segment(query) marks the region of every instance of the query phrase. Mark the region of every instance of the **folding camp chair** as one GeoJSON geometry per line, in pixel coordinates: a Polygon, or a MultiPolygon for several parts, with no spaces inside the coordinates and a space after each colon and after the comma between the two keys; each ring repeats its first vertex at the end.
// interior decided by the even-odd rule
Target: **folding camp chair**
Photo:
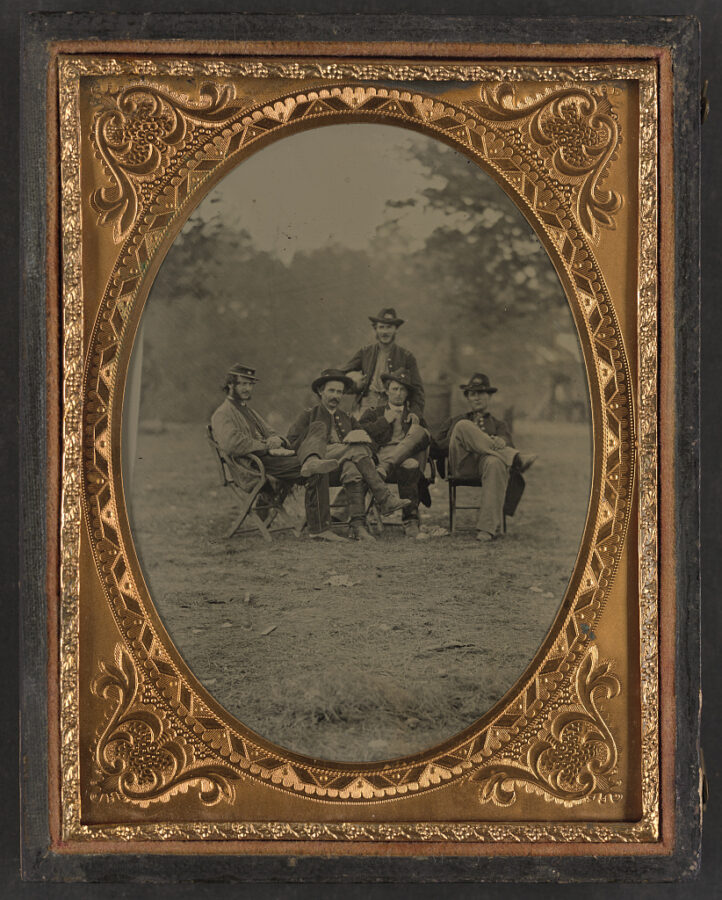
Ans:
{"type": "Polygon", "coordinates": [[[247,454],[243,458],[254,478],[254,484],[250,490],[242,486],[248,479],[249,470],[243,471],[234,458],[224,452],[215,441],[210,424],[206,433],[207,440],[212,449],[218,466],[221,483],[225,487],[230,487],[240,505],[239,511],[226,535],[227,539],[236,534],[250,533],[257,530],[266,541],[272,541],[272,532],[298,530],[283,507],[286,500],[292,489],[295,482],[285,479],[281,480],[268,475],[261,459],[253,454],[247,454]],[[289,523],[273,526],[276,520],[289,523]],[[250,522],[250,527],[240,528],[246,521],[250,522]]]}

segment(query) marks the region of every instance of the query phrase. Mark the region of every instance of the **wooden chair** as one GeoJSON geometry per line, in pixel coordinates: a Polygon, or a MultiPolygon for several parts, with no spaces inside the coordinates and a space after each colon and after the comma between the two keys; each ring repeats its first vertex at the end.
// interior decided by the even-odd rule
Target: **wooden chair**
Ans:
{"type": "Polygon", "coordinates": [[[238,513],[226,535],[227,539],[236,534],[243,534],[258,531],[267,542],[272,541],[272,532],[278,532],[292,530],[298,534],[298,530],[283,507],[286,500],[296,482],[285,479],[281,480],[268,475],[261,459],[252,453],[243,457],[254,474],[255,482],[250,490],[243,487],[244,479],[242,475],[248,476],[248,472],[242,472],[236,461],[222,450],[216,442],[210,425],[207,425],[206,439],[213,451],[218,467],[221,483],[225,487],[230,487],[239,503],[240,508],[238,513]],[[290,524],[273,525],[277,519],[282,522],[284,520],[290,524]],[[246,528],[240,528],[247,521],[251,526],[246,528]]]}

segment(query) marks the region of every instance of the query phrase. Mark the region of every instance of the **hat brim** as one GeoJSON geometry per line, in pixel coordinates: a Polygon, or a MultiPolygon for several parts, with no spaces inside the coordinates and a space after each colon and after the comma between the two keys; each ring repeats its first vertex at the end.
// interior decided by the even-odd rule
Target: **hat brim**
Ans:
{"type": "Polygon", "coordinates": [[[240,378],[244,378],[255,383],[261,380],[258,377],[249,375],[244,373],[229,372],[227,377],[240,378]]]}
{"type": "Polygon", "coordinates": [[[386,384],[393,381],[401,385],[406,388],[409,393],[414,392],[414,387],[396,377],[391,373],[381,373],[380,379],[383,384],[386,384]]]}
{"type": "Polygon", "coordinates": [[[368,320],[374,324],[389,324],[397,326],[400,326],[404,324],[405,320],[401,319],[393,319],[393,320],[384,318],[372,317],[370,316],[368,320]]]}
{"type": "Polygon", "coordinates": [[[474,391],[483,392],[491,394],[496,393],[498,389],[495,387],[490,386],[486,388],[480,388],[479,385],[471,384],[464,384],[459,386],[465,394],[474,391]]]}
{"type": "Polygon", "coordinates": [[[320,377],[314,380],[311,385],[312,391],[318,395],[320,388],[330,381],[339,381],[343,383],[345,392],[351,391],[355,386],[353,381],[346,376],[334,375],[320,377]]]}

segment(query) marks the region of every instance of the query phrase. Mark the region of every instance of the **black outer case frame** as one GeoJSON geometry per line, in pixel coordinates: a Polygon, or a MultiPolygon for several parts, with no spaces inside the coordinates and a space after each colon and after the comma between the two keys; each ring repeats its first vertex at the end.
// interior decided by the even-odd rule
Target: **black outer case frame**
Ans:
{"type": "Polygon", "coordinates": [[[511,18],[396,15],[275,15],[164,13],[140,15],[37,13],[26,18],[21,59],[21,338],[20,529],[22,540],[20,567],[22,823],[21,852],[23,879],[34,881],[183,882],[459,882],[672,881],[692,877],[698,872],[701,838],[700,769],[699,397],[700,245],[700,75],[699,24],[695,18],[511,18]],[[675,443],[676,617],[676,821],[672,854],[594,856],[592,845],[584,856],[457,856],[417,857],[202,854],[109,854],[96,847],[92,852],[58,853],[50,847],[48,775],[46,536],[45,497],[58,486],[47,483],[46,400],[46,123],[48,47],[53,40],[190,39],[225,40],[478,42],[483,43],[627,43],[668,47],[674,75],[673,105],[675,229],[674,298],[676,393],[675,443]]]}

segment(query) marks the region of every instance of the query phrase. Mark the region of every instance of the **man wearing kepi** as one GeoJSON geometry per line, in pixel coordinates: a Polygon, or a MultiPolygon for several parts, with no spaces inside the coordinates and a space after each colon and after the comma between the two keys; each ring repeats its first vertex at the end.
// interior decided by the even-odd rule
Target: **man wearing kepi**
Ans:
{"type": "Polygon", "coordinates": [[[434,443],[439,450],[449,452],[449,473],[457,477],[481,478],[481,494],[476,539],[483,542],[491,541],[502,533],[504,502],[511,468],[515,467],[521,472],[527,471],[536,459],[535,455],[521,454],[514,447],[509,429],[504,421],[496,418],[488,412],[489,397],[497,391],[484,373],[475,373],[467,383],[460,386],[469,404],[469,411],[447,421],[434,435],[434,443]]]}
{"type": "MultiPolygon", "coordinates": [[[[326,443],[325,429],[320,425],[309,428],[303,441],[294,449],[290,448],[287,440],[275,431],[249,404],[255,385],[258,381],[255,368],[242,364],[236,364],[227,373],[224,387],[226,399],[211,416],[211,427],[214,439],[221,449],[236,461],[243,487],[250,489],[257,483],[258,473],[244,458],[253,453],[262,460],[266,473],[282,480],[307,479],[306,508],[310,531],[315,534],[320,533],[327,526],[321,524],[321,519],[328,519],[328,479],[317,478],[336,470],[339,464],[331,459],[324,458],[326,443]]],[[[330,531],[322,535],[333,541],[334,536],[330,531]]]]}
{"type": "Polygon", "coordinates": [[[341,370],[349,375],[354,382],[353,392],[357,394],[358,411],[362,412],[366,409],[385,405],[387,399],[385,387],[381,375],[401,369],[408,373],[414,395],[410,410],[419,418],[423,415],[425,398],[423,385],[416,360],[413,354],[396,343],[396,333],[405,320],[398,317],[394,308],[382,308],[378,315],[368,317],[374,326],[376,341],[360,349],[341,370]]]}
{"type": "Polygon", "coordinates": [[[360,424],[375,434],[375,449],[378,461],[378,470],[384,480],[394,477],[398,484],[399,496],[410,501],[402,514],[405,532],[409,537],[417,537],[419,533],[419,490],[426,458],[426,449],[430,442],[430,436],[424,422],[410,411],[414,390],[408,371],[401,369],[380,375],[388,398],[387,404],[373,409],[367,409],[361,417],[360,424]]]}
{"type": "Polygon", "coordinates": [[[364,495],[367,487],[372,493],[382,515],[388,515],[409,505],[409,500],[394,497],[376,469],[371,450],[372,441],[388,427],[387,421],[362,429],[358,421],[340,409],[340,402],[345,392],[352,388],[353,383],[342,370],[326,369],[312,382],[312,389],[319,399],[319,403],[301,414],[289,430],[288,443],[292,449],[303,447],[313,429],[322,429],[325,445],[323,457],[340,465],[340,480],[345,489],[349,507],[351,529],[358,540],[375,540],[366,528],[364,495]]]}

